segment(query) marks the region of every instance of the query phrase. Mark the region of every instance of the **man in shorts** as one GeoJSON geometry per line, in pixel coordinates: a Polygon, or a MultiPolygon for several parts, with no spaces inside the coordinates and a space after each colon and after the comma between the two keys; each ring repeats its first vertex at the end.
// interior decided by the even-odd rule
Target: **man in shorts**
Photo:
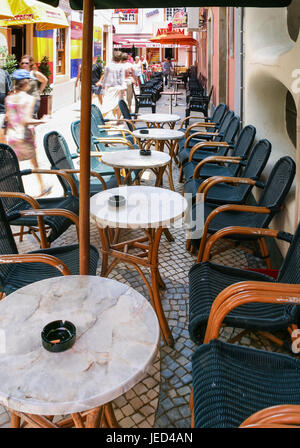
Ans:
{"type": "Polygon", "coordinates": [[[6,143],[6,141],[4,133],[4,129],[5,109],[5,98],[12,89],[12,84],[11,79],[7,71],[4,70],[0,68],[0,143],[6,143]]]}
{"type": "Polygon", "coordinates": [[[93,94],[97,95],[100,105],[102,105],[103,99],[103,89],[101,85],[101,82],[104,75],[102,66],[100,62],[97,61],[93,64],[92,69],[92,96],[93,94]]]}
{"type": "Polygon", "coordinates": [[[133,64],[129,62],[129,58],[127,53],[122,53],[122,58],[121,60],[125,70],[125,81],[127,86],[126,93],[126,98],[129,110],[131,113],[131,108],[132,104],[134,84],[138,86],[138,81],[135,75],[135,72],[133,64]]]}

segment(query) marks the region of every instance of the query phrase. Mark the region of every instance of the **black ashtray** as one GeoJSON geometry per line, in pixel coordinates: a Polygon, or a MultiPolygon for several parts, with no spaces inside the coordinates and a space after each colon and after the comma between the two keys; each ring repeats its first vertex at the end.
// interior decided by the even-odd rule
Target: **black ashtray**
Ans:
{"type": "Polygon", "coordinates": [[[151,149],[141,149],[140,151],[140,155],[145,156],[150,156],[151,154],[151,149]]]}
{"type": "Polygon", "coordinates": [[[43,347],[47,350],[51,352],[61,352],[66,350],[72,347],[75,342],[76,336],[76,328],[71,322],[67,321],[58,320],[48,323],[43,329],[41,335],[43,347]]]}
{"type": "Polygon", "coordinates": [[[149,132],[149,130],[145,129],[141,129],[140,132],[142,134],[148,134],[149,132]]]}
{"type": "Polygon", "coordinates": [[[125,205],[126,201],[125,197],[120,195],[112,195],[114,196],[110,196],[108,200],[109,205],[114,206],[112,207],[118,208],[125,205]]]}

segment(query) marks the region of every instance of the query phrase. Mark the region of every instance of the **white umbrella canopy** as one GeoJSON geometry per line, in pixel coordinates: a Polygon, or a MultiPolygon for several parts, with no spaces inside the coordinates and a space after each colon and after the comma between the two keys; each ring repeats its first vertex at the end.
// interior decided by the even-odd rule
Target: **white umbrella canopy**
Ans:
{"type": "Polygon", "coordinates": [[[0,19],[6,19],[11,18],[14,16],[11,10],[9,5],[8,0],[1,0],[0,5],[0,19]]]}
{"type": "MultiPolygon", "coordinates": [[[[70,7],[75,10],[83,10],[83,25],[82,74],[81,107],[80,164],[80,187],[79,226],[79,242],[80,274],[85,275],[89,274],[89,252],[90,230],[89,221],[90,209],[89,205],[90,201],[90,146],[91,124],[91,103],[90,99],[93,46],[93,19],[94,9],[138,8],[149,8],[149,2],[145,0],[115,0],[111,2],[110,0],[69,0],[70,7]]],[[[291,0],[184,0],[184,7],[191,7],[208,6],[223,7],[229,6],[236,7],[287,7],[291,2],[291,0]]],[[[153,8],[160,7],[182,7],[182,0],[165,0],[162,4],[161,0],[152,0],[151,5],[153,8]]],[[[59,6],[59,0],[39,0],[55,7],[59,6]]]]}

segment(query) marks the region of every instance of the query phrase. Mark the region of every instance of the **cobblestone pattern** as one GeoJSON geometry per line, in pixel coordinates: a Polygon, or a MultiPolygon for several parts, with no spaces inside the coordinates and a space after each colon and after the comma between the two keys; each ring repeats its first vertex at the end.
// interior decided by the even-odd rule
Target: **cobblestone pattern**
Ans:
{"type": "MultiPolygon", "coordinates": [[[[170,348],[162,341],[157,359],[146,377],[130,391],[115,400],[113,404],[117,419],[122,427],[189,428],[191,423],[191,413],[189,407],[189,401],[191,389],[191,357],[195,347],[189,337],[188,328],[188,273],[196,258],[185,250],[185,232],[181,229],[172,229],[171,233],[175,237],[175,242],[169,242],[162,236],[159,253],[160,271],[167,288],[161,292],[163,307],[175,340],[174,348],[170,348]]],[[[264,266],[260,259],[254,257],[247,252],[232,247],[226,242],[221,242],[216,247],[216,255],[212,254],[212,260],[217,263],[243,268],[264,266]]],[[[109,277],[131,286],[148,298],[148,291],[140,276],[135,269],[120,262],[109,277]]],[[[244,336],[238,343],[274,351],[279,349],[261,336],[250,334],[244,336]]],[[[71,244],[77,241],[75,229],[72,227],[51,246],[57,246],[71,244]]],[[[18,243],[20,252],[24,252],[38,248],[37,243],[32,236],[27,235],[22,243],[18,243]]],[[[99,237],[95,224],[91,222],[91,243],[101,250],[99,237]]],[[[220,336],[222,340],[227,340],[239,333],[239,329],[224,328],[220,336]]],[[[9,414],[4,408],[0,408],[0,427],[9,427],[9,414]]],[[[174,167],[174,182],[176,191],[181,192],[183,187],[178,181],[179,169],[174,167]]],[[[166,100],[162,101],[159,112],[168,112],[168,104],[166,100]]],[[[184,117],[184,107],[178,107],[175,112],[184,117]]],[[[153,184],[153,176],[143,184],[153,184]]],[[[100,275],[101,258],[100,256],[98,274],[100,275]]]]}

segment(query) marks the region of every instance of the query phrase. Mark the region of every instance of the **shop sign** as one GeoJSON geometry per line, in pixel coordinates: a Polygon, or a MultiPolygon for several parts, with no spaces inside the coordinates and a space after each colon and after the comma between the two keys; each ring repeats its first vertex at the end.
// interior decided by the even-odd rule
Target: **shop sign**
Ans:
{"type": "MultiPolygon", "coordinates": [[[[159,28],[157,31],[156,37],[157,36],[163,35],[169,33],[170,33],[170,29],[168,28],[159,28]]],[[[185,34],[184,29],[175,29],[177,30],[172,30],[172,33],[185,34]]]]}
{"type": "Polygon", "coordinates": [[[138,8],[134,8],[130,9],[114,9],[114,13],[121,13],[119,12],[126,14],[138,14],[138,8]]]}
{"type": "Polygon", "coordinates": [[[187,14],[184,9],[180,11],[177,11],[174,15],[172,19],[172,24],[173,28],[183,27],[187,27],[187,14]]]}
{"type": "Polygon", "coordinates": [[[155,10],[150,11],[145,14],[147,16],[145,17],[150,17],[154,15],[159,14],[159,10],[157,9],[153,9],[155,10]]]}

